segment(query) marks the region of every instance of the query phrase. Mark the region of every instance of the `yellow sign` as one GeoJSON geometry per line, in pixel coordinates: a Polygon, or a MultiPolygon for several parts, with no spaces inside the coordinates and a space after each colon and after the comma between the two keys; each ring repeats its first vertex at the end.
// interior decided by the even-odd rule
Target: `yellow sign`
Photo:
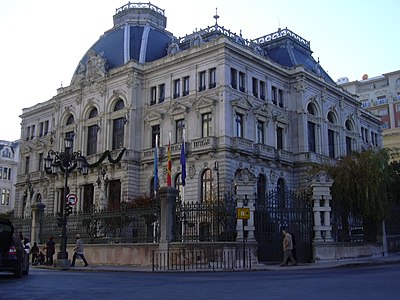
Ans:
{"type": "Polygon", "coordinates": [[[246,220],[250,219],[250,209],[248,208],[237,208],[237,219],[246,219],[246,220]]]}

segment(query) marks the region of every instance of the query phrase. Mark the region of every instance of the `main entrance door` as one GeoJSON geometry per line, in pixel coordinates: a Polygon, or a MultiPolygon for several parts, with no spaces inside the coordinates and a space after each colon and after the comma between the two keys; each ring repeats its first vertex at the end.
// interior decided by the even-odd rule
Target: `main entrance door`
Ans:
{"type": "Polygon", "coordinates": [[[313,237],[312,224],[312,205],[306,194],[298,194],[286,189],[277,189],[269,191],[264,197],[257,197],[255,208],[255,234],[258,245],[258,259],[263,262],[276,261],[282,261],[283,257],[282,243],[283,237],[281,230],[283,226],[287,226],[290,233],[294,236],[296,243],[296,254],[298,262],[309,262],[312,258],[312,241],[313,237]]]}

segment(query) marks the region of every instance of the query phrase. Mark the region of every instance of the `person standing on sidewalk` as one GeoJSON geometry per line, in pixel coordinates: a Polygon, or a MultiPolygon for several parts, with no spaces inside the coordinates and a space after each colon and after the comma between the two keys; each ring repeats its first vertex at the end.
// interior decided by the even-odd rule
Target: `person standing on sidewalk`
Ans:
{"type": "Polygon", "coordinates": [[[292,252],[293,248],[293,243],[291,234],[288,232],[286,227],[283,227],[282,230],[282,234],[284,235],[283,246],[284,257],[281,266],[288,266],[288,260],[290,259],[292,262],[291,266],[292,265],[297,265],[296,261],[293,256],[292,252]]]}
{"type": "Polygon", "coordinates": [[[46,248],[45,246],[46,254],[46,265],[48,266],[52,266],[53,264],[53,256],[55,253],[55,243],[53,239],[53,235],[52,237],[51,235],[46,243],[46,248]]]}
{"type": "Polygon", "coordinates": [[[82,239],[81,241],[80,236],[78,233],[76,236],[76,247],[74,250],[73,261],[72,259],[71,267],[73,267],[75,266],[75,262],[78,257],[82,259],[85,265],[83,266],[87,267],[88,265],[88,263],[84,256],[83,249],[84,249],[84,245],[82,239]]]}

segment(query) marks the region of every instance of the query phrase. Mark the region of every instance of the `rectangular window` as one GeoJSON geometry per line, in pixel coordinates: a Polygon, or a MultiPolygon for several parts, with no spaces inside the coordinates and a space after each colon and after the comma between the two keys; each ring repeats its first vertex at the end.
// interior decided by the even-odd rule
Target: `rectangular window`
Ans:
{"type": "Polygon", "coordinates": [[[243,125],[243,115],[239,113],[236,113],[235,118],[236,136],[242,138],[243,138],[243,132],[244,134],[243,125]]]}
{"type": "Polygon", "coordinates": [[[150,105],[152,105],[156,104],[157,100],[156,102],[157,98],[157,89],[154,85],[154,87],[151,87],[150,92],[150,105]]]}
{"type": "Polygon", "coordinates": [[[211,68],[209,71],[209,88],[211,89],[216,87],[216,68],[211,68]]]}
{"type": "Polygon", "coordinates": [[[385,109],[380,109],[377,111],[379,116],[384,116],[388,115],[388,111],[387,108],[383,108],[385,109]]]}
{"type": "Polygon", "coordinates": [[[3,175],[2,179],[7,179],[8,172],[8,168],[6,167],[4,167],[3,170],[3,175]]]}
{"type": "Polygon", "coordinates": [[[40,122],[39,127],[39,137],[42,137],[43,135],[44,127],[44,123],[42,122],[40,122]]]}
{"type": "Polygon", "coordinates": [[[315,123],[309,122],[308,123],[308,150],[312,152],[316,152],[316,136],[315,132],[316,128],[315,123]]]}
{"type": "Polygon", "coordinates": [[[259,120],[257,120],[257,134],[256,139],[257,143],[262,144],[264,144],[264,131],[265,123],[259,120]]]}
{"type": "Polygon", "coordinates": [[[180,97],[180,79],[177,79],[173,81],[173,85],[174,87],[173,92],[174,90],[173,98],[175,99],[180,97]]]}
{"type": "Polygon", "coordinates": [[[328,128],[328,137],[329,153],[329,157],[331,158],[335,158],[335,147],[334,132],[333,130],[329,130],[328,128]]]}
{"type": "Polygon", "coordinates": [[[112,150],[124,148],[123,147],[124,145],[124,118],[120,117],[122,118],[114,119],[113,122],[112,150]]]}
{"type": "Polygon", "coordinates": [[[74,143],[74,137],[75,135],[73,131],[69,131],[71,132],[66,132],[65,136],[66,138],[70,138],[72,141],[72,145],[71,149],[73,149],[74,143]]]}
{"type": "Polygon", "coordinates": [[[31,139],[33,139],[35,134],[35,125],[32,125],[31,128],[31,139]]]}
{"type": "Polygon", "coordinates": [[[185,77],[183,79],[183,96],[185,96],[189,95],[189,76],[185,77]]]}
{"type": "Polygon", "coordinates": [[[252,90],[253,96],[258,98],[258,81],[257,79],[253,77],[252,80],[252,90]]]}
{"type": "Polygon", "coordinates": [[[181,119],[176,121],[176,143],[181,143],[183,138],[183,131],[185,127],[185,123],[184,119],[181,119]]]}
{"type": "Polygon", "coordinates": [[[206,71],[203,71],[199,72],[199,92],[204,91],[206,88],[206,71]]]}
{"type": "Polygon", "coordinates": [[[352,139],[350,137],[346,137],[346,152],[347,156],[351,155],[352,149],[352,139]]]}
{"type": "Polygon", "coordinates": [[[45,121],[44,124],[44,135],[47,135],[49,131],[49,121],[45,121]]]}
{"type": "Polygon", "coordinates": [[[239,89],[241,92],[245,92],[245,74],[243,72],[239,72],[239,89]]]}
{"type": "Polygon", "coordinates": [[[212,118],[211,113],[206,113],[202,115],[202,138],[211,136],[212,128],[212,118]]]}
{"type": "Polygon", "coordinates": [[[381,96],[377,97],[376,104],[377,105],[385,104],[387,103],[387,99],[385,95],[383,96],[381,96]]]}
{"type": "Polygon", "coordinates": [[[368,108],[369,107],[369,103],[368,100],[362,100],[361,102],[361,106],[364,108],[368,108]]]}
{"type": "Polygon", "coordinates": [[[276,143],[277,143],[276,145],[277,149],[283,149],[283,128],[279,127],[277,127],[276,132],[276,139],[277,137],[276,143]]]}
{"type": "Polygon", "coordinates": [[[232,88],[237,89],[237,70],[233,68],[231,68],[231,84],[232,88]]]}
{"type": "Polygon", "coordinates": [[[397,100],[400,100],[400,92],[398,92],[397,95],[397,100]]]}
{"type": "MultiPolygon", "coordinates": [[[[30,170],[29,171],[30,162],[30,158],[28,155],[25,159],[25,174],[29,174],[30,170]]],[[[4,174],[4,171],[3,172],[4,174]]]]}
{"type": "Polygon", "coordinates": [[[400,104],[397,104],[396,107],[396,111],[399,112],[400,112],[400,104]]]}
{"type": "Polygon", "coordinates": [[[88,131],[87,150],[87,155],[92,155],[97,153],[97,138],[98,128],[97,124],[88,127],[88,131]]]}
{"type": "Polygon", "coordinates": [[[38,171],[42,171],[43,163],[44,163],[43,158],[43,153],[39,153],[38,158],[38,171]]]}
{"type": "Polygon", "coordinates": [[[151,127],[151,147],[154,148],[155,148],[156,144],[155,145],[156,140],[156,136],[158,136],[158,145],[160,142],[160,125],[155,125],[151,127]]]}
{"type": "Polygon", "coordinates": [[[1,205],[5,205],[5,204],[6,200],[5,202],[6,196],[6,191],[5,189],[1,189],[2,194],[1,195],[1,205]]]}
{"type": "Polygon", "coordinates": [[[165,84],[161,84],[158,86],[159,98],[159,103],[163,103],[165,99],[165,84]]]}
{"type": "Polygon", "coordinates": [[[271,88],[271,93],[272,103],[276,105],[277,105],[277,88],[273,86],[271,88]]]}
{"type": "Polygon", "coordinates": [[[266,85],[264,81],[260,81],[260,98],[261,100],[265,100],[265,89],[266,85]]]}
{"type": "Polygon", "coordinates": [[[0,180],[2,177],[3,169],[4,168],[0,167],[0,180]]]}
{"type": "Polygon", "coordinates": [[[9,205],[10,201],[10,191],[8,188],[6,191],[6,195],[5,204],[8,205],[9,205]]]}
{"type": "Polygon", "coordinates": [[[283,108],[284,107],[283,96],[283,90],[279,89],[278,92],[278,101],[279,107],[283,108]]]}
{"type": "Polygon", "coordinates": [[[26,138],[24,139],[29,140],[30,134],[30,127],[29,125],[26,129],[26,138]]]}

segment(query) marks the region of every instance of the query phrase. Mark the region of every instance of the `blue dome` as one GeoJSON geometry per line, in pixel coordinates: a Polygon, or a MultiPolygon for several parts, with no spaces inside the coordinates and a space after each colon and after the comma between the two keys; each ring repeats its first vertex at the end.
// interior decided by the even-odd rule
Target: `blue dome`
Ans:
{"type": "Polygon", "coordinates": [[[72,83],[79,74],[87,73],[88,67],[88,63],[93,55],[97,55],[104,63],[104,71],[108,71],[112,69],[123,65],[129,61],[134,60],[140,63],[150,62],[161,58],[167,55],[167,50],[169,45],[174,39],[173,35],[165,30],[166,24],[166,18],[164,15],[164,11],[150,4],[130,3],[120,8],[119,8],[114,16],[114,27],[101,36],[86,53],[79,63],[75,71],[72,83]]]}

